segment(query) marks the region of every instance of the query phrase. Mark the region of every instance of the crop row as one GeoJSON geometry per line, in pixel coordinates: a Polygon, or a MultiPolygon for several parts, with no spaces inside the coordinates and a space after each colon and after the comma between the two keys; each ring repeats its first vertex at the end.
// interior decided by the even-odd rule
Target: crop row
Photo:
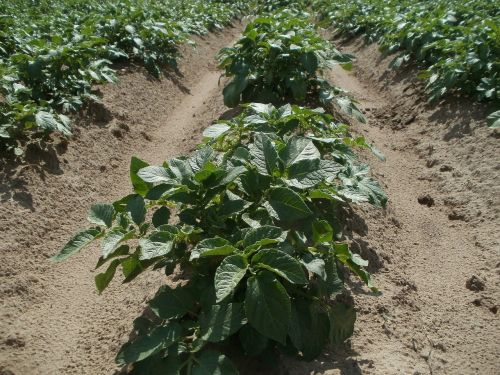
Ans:
{"type": "Polygon", "coordinates": [[[14,0],[0,3],[0,147],[5,147],[21,152],[16,141],[24,139],[33,132],[45,133],[55,131],[67,135],[71,134],[70,120],[67,114],[81,109],[85,102],[99,100],[91,89],[94,83],[115,82],[117,78],[112,63],[130,60],[143,64],[152,75],[160,77],[162,68],[176,66],[180,45],[189,41],[189,34],[202,34],[214,29],[220,29],[249,6],[244,1],[160,0],[105,0],[43,1],[14,0]]]}
{"type": "Polygon", "coordinates": [[[470,95],[481,101],[492,101],[498,108],[500,99],[500,8],[497,2],[488,0],[472,0],[468,1],[456,0],[419,1],[407,0],[340,0],[336,1],[314,0],[314,7],[321,15],[326,23],[332,25],[344,35],[348,36],[363,35],[371,42],[378,42],[386,53],[397,53],[391,65],[397,67],[410,62],[417,62],[422,68],[419,76],[426,81],[426,90],[431,101],[437,100],[447,93],[454,93],[470,95]]]}
{"type": "Polygon", "coordinates": [[[131,374],[233,375],[238,373],[227,353],[242,353],[268,363],[277,362],[281,353],[312,361],[329,344],[340,344],[352,334],[356,317],[353,306],[345,302],[344,283],[351,272],[375,292],[366,268],[368,262],[352,252],[342,237],[341,207],[353,203],[368,202],[376,206],[384,206],[387,199],[377,182],[369,176],[368,166],[356,162],[355,147],[369,147],[364,138],[351,136],[347,125],[337,122],[321,108],[311,109],[298,104],[336,102],[337,95],[348,100],[345,93],[324,83],[318,75],[323,67],[336,62],[347,64],[349,59],[322,40],[306,20],[311,16],[290,5],[273,12],[264,12],[251,22],[233,48],[223,49],[219,55],[227,75],[233,78],[224,89],[224,99],[231,105],[258,99],[266,103],[240,104],[241,113],[230,120],[218,121],[204,130],[204,142],[191,155],[171,159],[158,166],[152,166],[137,158],[132,159],[130,173],[133,192],[113,203],[93,204],[88,218],[93,226],[76,234],[53,259],[61,262],[95,240],[100,242],[101,255],[96,268],[105,268],[95,278],[97,289],[102,293],[120,268],[125,282],[129,282],[148,269],[162,269],[170,279],[149,302],[147,312],[135,320],[133,338],[122,347],[116,358],[118,364],[128,366],[131,374]],[[329,96],[322,95],[320,90],[330,90],[329,96]]]}

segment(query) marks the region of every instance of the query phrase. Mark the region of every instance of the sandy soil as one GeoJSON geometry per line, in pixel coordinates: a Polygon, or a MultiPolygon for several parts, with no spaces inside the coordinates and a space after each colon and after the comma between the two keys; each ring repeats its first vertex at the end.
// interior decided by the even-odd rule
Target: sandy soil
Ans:
{"type": "Polygon", "coordinates": [[[2,301],[0,321],[0,374],[32,375],[54,374],[113,374],[115,355],[121,344],[127,340],[132,321],[142,310],[145,302],[156,290],[162,281],[161,273],[141,277],[127,286],[114,282],[102,296],[97,295],[93,282],[93,270],[99,253],[91,248],[61,264],[54,265],[46,259],[57,252],[71,233],[86,225],[85,218],[91,203],[112,201],[129,193],[128,167],[131,156],[136,155],[151,163],[159,163],[168,158],[190,152],[201,139],[201,131],[227,109],[223,105],[218,82],[219,76],[214,57],[219,49],[230,44],[242,29],[238,25],[221,33],[197,39],[198,49],[185,48],[178,73],[172,72],[162,81],[153,80],[143,69],[129,67],[123,70],[119,84],[102,86],[103,104],[94,106],[77,126],[75,139],[68,143],[56,140],[50,152],[44,154],[29,152],[27,157],[33,166],[21,168],[10,165],[4,167],[0,175],[0,204],[1,240],[0,293],[2,301]]]}
{"type": "MultiPolygon", "coordinates": [[[[384,293],[376,297],[357,284],[352,283],[358,315],[355,335],[345,346],[328,352],[310,364],[285,360],[283,372],[291,375],[314,374],[497,374],[500,368],[500,328],[497,311],[500,298],[499,271],[499,212],[500,162],[498,154],[498,132],[485,128],[483,110],[467,102],[447,102],[435,108],[427,106],[413,70],[388,73],[386,60],[380,58],[375,46],[364,47],[357,41],[343,47],[359,56],[354,75],[337,69],[331,72],[331,80],[353,92],[368,116],[368,125],[353,124],[354,130],[374,143],[388,158],[384,163],[365,152],[361,157],[368,161],[390,197],[387,209],[378,210],[363,206],[349,212],[346,235],[354,249],[370,260],[375,283],[384,293]]],[[[95,106],[80,122],[77,136],[69,144],[56,140],[52,152],[30,154],[32,167],[6,166],[0,175],[0,220],[2,224],[0,247],[3,259],[0,269],[2,303],[0,321],[0,374],[112,374],[115,368],[114,355],[128,335],[132,321],[144,307],[144,303],[162,281],[161,273],[141,277],[125,287],[115,281],[101,297],[96,294],[91,273],[98,255],[92,248],[60,265],[54,265],[46,260],[58,250],[70,233],[85,225],[84,219],[90,205],[97,201],[110,201],[130,192],[127,173],[130,157],[135,154],[152,163],[190,151],[201,138],[201,131],[225,111],[213,56],[219,48],[230,43],[241,29],[237,27],[200,40],[197,51],[186,50],[179,72],[160,82],[151,79],[142,69],[128,68],[122,73],[119,85],[102,86],[103,106],[95,106]]]]}
{"type": "MultiPolygon", "coordinates": [[[[363,207],[355,208],[349,223],[348,237],[352,240],[352,247],[370,261],[375,283],[384,293],[379,297],[362,291],[355,298],[358,315],[355,334],[345,347],[327,354],[312,364],[292,363],[289,373],[295,375],[312,373],[353,375],[362,374],[498,374],[500,370],[500,325],[497,312],[500,299],[500,238],[499,234],[500,192],[500,173],[499,132],[486,128],[484,109],[465,100],[448,100],[437,106],[427,106],[420,82],[416,81],[414,67],[393,73],[386,68],[391,58],[382,58],[375,45],[365,46],[358,40],[344,46],[344,50],[355,54],[358,59],[354,72],[348,73],[339,68],[331,71],[330,80],[353,93],[367,114],[368,125],[354,124],[354,131],[364,136],[385,154],[388,159],[384,163],[366,152],[362,158],[368,161],[375,176],[382,182],[389,197],[388,207],[384,211],[363,207]]],[[[351,285],[355,293],[361,291],[356,285],[351,285]]]]}

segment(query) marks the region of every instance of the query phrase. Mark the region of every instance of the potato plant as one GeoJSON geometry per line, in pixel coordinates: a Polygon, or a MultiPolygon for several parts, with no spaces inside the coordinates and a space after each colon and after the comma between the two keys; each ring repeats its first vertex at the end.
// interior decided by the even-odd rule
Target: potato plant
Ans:
{"type": "Polygon", "coordinates": [[[347,126],[334,123],[332,117],[322,111],[287,105],[277,108],[272,105],[255,103],[246,106],[242,114],[232,120],[217,123],[204,130],[205,142],[190,156],[171,159],[158,166],[152,166],[134,157],[129,171],[134,192],[111,204],[97,204],[92,206],[88,219],[94,226],[76,234],[53,260],[62,261],[96,239],[101,244],[101,256],[96,267],[104,269],[95,278],[97,288],[102,293],[120,267],[126,283],[148,269],[161,269],[174,280],[162,287],[148,304],[150,312],[134,321],[135,337],[123,346],[117,356],[117,363],[130,366],[131,374],[237,374],[236,367],[229,358],[227,348],[239,348],[244,355],[275,359],[280,352],[311,361],[329,344],[339,344],[352,334],[355,316],[353,307],[334,297],[342,293],[344,281],[348,271],[358,276],[369,288],[375,290],[365,269],[368,262],[350,251],[346,243],[339,241],[341,225],[336,215],[336,208],[349,202],[368,202],[380,206],[385,205],[386,198],[377,182],[367,176],[367,168],[356,164],[352,147],[367,147],[364,139],[350,137],[347,126]]]}
{"type": "Polygon", "coordinates": [[[434,101],[449,93],[456,93],[474,96],[477,100],[498,103],[500,99],[500,9],[497,2],[485,0],[460,1],[456,0],[419,1],[403,0],[346,0],[336,1],[314,0],[314,7],[323,17],[326,23],[331,24],[342,33],[349,36],[363,34],[370,42],[378,42],[384,51],[396,54],[391,66],[398,67],[410,62],[417,62],[423,68],[419,76],[426,81],[426,90],[429,95],[429,100],[434,101]]]}
{"type": "Polygon", "coordinates": [[[188,41],[189,34],[203,34],[211,30],[217,30],[228,24],[249,6],[247,2],[239,1],[122,0],[118,1],[105,0],[46,1],[13,0],[0,3],[0,150],[6,148],[20,153],[23,149],[17,148],[19,139],[24,141],[32,133],[48,133],[54,131],[67,135],[71,134],[70,121],[66,114],[79,110],[86,102],[99,100],[92,90],[92,84],[115,82],[116,76],[112,64],[119,61],[131,61],[144,65],[151,75],[160,78],[162,68],[175,66],[179,55],[179,46],[188,41]]]}
{"type": "Polygon", "coordinates": [[[311,101],[324,105],[333,102],[345,112],[364,122],[364,118],[352,99],[341,89],[333,86],[320,76],[323,70],[339,63],[348,70],[351,66],[353,56],[341,53],[322,37],[317,32],[308,14],[290,7],[260,15],[247,26],[242,36],[233,47],[223,48],[219,54],[220,67],[231,80],[223,90],[225,104],[232,108],[242,102],[256,101],[266,103],[281,104],[289,102],[304,105],[311,101]]]}

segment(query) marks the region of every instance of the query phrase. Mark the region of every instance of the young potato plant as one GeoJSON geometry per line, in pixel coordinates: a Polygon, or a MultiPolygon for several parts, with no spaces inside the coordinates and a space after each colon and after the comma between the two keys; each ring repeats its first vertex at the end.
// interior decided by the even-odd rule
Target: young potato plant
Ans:
{"type": "Polygon", "coordinates": [[[347,69],[351,67],[353,56],[341,53],[319,35],[310,19],[308,14],[291,8],[287,8],[259,16],[247,26],[242,36],[233,47],[222,49],[218,56],[220,63],[219,67],[224,70],[224,74],[232,79],[223,90],[225,104],[230,107],[234,107],[240,103],[255,101],[277,104],[291,103],[304,104],[311,102],[326,105],[332,102],[349,115],[353,115],[360,121],[364,122],[365,118],[345,91],[328,83],[321,75],[324,69],[329,68],[334,64],[340,64],[347,69]]]}
{"type": "Polygon", "coordinates": [[[133,158],[129,175],[135,192],[111,204],[93,205],[88,219],[96,226],[76,234],[53,260],[64,260],[94,240],[100,241],[102,254],[96,267],[107,267],[95,277],[98,290],[103,291],[121,267],[125,282],[129,282],[147,269],[161,269],[173,280],[164,285],[148,303],[150,312],[134,321],[135,337],[122,347],[117,357],[118,364],[130,366],[130,374],[238,374],[227,353],[239,350],[247,356],[275,359],[281,353],[309,360],[318,356],[327,344],[339,344],[351,335],[356,316],[353,307],[336,298],[343,291],[346,272],[354,273],[370,288],[375,291],[365,268],[368,262],[350,251],[347,244],[339,241],[340,227],[335,208],[351,201],[384,205],[387,199],[377,183],[366,175],[366,169],[355,165],[352,146],[365,146],[364,140],[349,137],[347,126],[333,123],[332,118],[321,111],[287,105],[280,108],[267,104],[249,104],[241,115],[233,120],[214,124],[205,130],[205,143],[189,157],[174,158],[157,167],[133,158]]]}

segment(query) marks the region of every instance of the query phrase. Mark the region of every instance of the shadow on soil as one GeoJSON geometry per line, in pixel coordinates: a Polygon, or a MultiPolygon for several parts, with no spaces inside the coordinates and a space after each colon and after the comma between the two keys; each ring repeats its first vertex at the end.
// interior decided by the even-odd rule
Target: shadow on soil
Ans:
{"type": "MultiPolygon", "coordinates": [[[[285,360],[286,369],[278,375],[292,375],[313,374],[330,372],[337,370],[340,375],[362,375],[363,373],[362,366],[369,364],[370,361],[362,360],[358,361],[354,358],[359,354],[346,345],[344,347],[334,349],[324,354],[318,359],[308,363],[295,360],[285,360]]],[[[244,374],[247,375],[257,375],[255,374],[244,374]]]]}
{"type": "Polygon", "coordinates": [[[43,182],[48,175],[60,175],[63,173],[60,163],[60,156],[66,152],[68,143],[65,139],[57,143],[49,143],[42,140],[37,142],[28,144],[26,148],[23,161],[21,162],[13,158],[11,154],[1,155],[0,168],[0,202],[4,202],[12,200],[33,212],[35,211],[32,196],[28,189],[26,180],[23,173],[28,170],[34,171],[38,175],[43,182]]]}
{"type": "Polygon", "coordinates": [[[368,232],[368,226],[363,218],[351,207],[347,205],[343,207],[340,211],[341,220],[344,224],[343,231],[343,236],[350,241],[350,248],[352,252],[360,255],[363,259],[368,260],[369,264],[367,270],[371,273],[375,273],[384,267],[383,260],[369,242],[366,241],[362,238],[367,236],[368,232]]]}

